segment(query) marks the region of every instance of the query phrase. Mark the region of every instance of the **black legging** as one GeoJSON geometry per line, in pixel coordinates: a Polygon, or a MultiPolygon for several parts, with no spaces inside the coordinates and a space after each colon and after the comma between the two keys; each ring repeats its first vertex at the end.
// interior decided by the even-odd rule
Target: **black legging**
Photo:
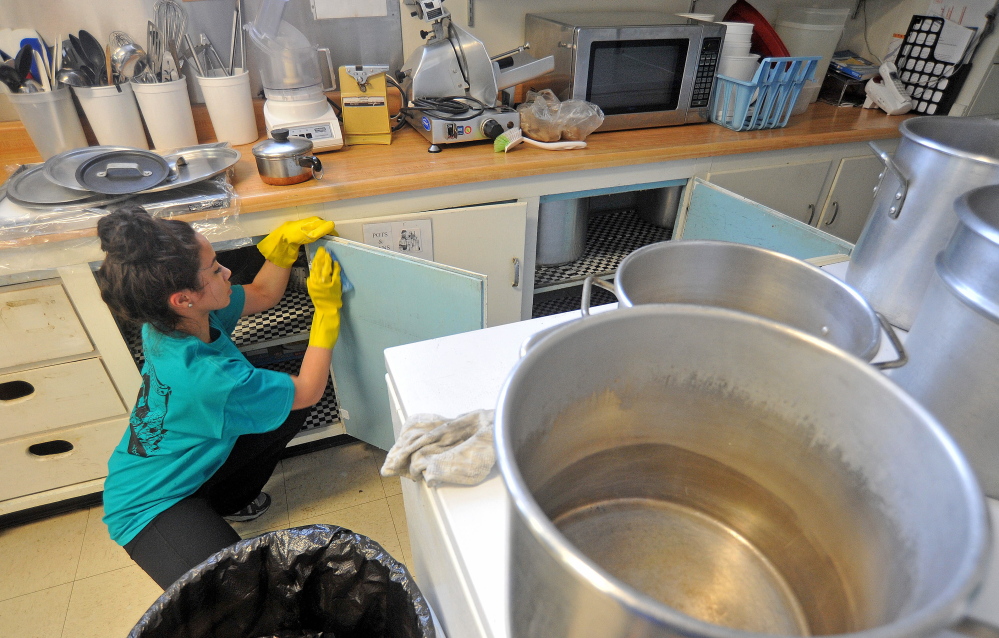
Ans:
{"type": "Polygon", "coordinates": [[[240,535],[222,518],[240,510],[250,504],[270,478],[286,446],[300,430],[311,409],[293,410],[279,428],[270,432],[240,436],[225,462],[198,491],[159,514],[131,541],[124,546],[130,557],[164,590],[190,569],[218,551],[240,540],[240,535]]]}

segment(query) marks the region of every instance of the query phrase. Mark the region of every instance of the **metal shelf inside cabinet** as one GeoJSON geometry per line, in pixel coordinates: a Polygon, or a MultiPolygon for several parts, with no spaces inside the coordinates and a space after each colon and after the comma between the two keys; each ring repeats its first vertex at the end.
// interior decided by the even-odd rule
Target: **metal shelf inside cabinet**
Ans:
{"type": "MultiPolygon", "coordinates": [[[[281,301],[269,310],[246,317],[241,318],[232,335],[235,345],[242,350],[287,342],[307,337],[311,326],[314,308],[307,292],[290,284],[281,301]]],[[[142,354],[140,330],[122,326],[121,332],[137,365],[141,368],[144,358],[142,354]]]]}
{"type": "Polygon", "coordinates": [[[242,349],[248,346],[307,335],[309,332],[314,311],[313,305],[306,291],[289,286],[280,302],[269,310],[242,318],[234,330],[233,339],[236,346],[242,349]]]}
{"type": "Polygon", "coordinates": [[[673,229],[659,227],[648,223],[641,218],[635,209],[626,210],[602,212],[591,215],[588,222],[586,244],[583,254],[578,260],[562,265],[537,267],[535,275],[535,293],[556,289],[572,283],[581,281],[589,276],[607,277],[613,275],[622,260],[636,249],[649,244],[670,240],[673,229]]]}

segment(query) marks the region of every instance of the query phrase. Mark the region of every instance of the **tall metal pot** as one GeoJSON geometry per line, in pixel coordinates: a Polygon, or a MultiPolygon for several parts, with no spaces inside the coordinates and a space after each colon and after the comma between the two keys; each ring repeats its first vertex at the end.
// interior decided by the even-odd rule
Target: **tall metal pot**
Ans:
{"type": "Polygon", "coordinates": [[[635,250],[622,261],[617,270],[612,290],[623,306],[659,303],[684,303],[721,307],[746,312],[791,326],[824,340],[868,361],[876,355],[880,346],[882,323],[873,309],[856,291],[839,279],[802,260],[764,248],[731,242],[704,240],[680,240],[652,244],[635,250]]]}
{"type": "Polygon", "coordinates": [[[894,325],[904,329],[910,328],[933,271],[933,259],[945,246],[958,223],[952,205],[957,197],[974,188],[999,182],[999,121],[986,118],[940,117],[925,116],[906,120],[900,126],[901,140],[893,158],[874,147],[886,165],[869,218],[851,256],[845,279],[894,325]]]}
{"type": "Polygon", "coordinates": [[[511,635],[515,638],[620,638],[631,637],[744,638],[748,635],[847,635],[853,638],[925,638],[953,624],[965,613],[983,575],[989,539],[984,499],[969,467],[950,437],[926,410],[871,366],[837,348],[787,326],[731,310],[677,303],[619,309],[573,322],[536,343],[516,365],[501,391],[496,417],[497,462],[511,498],[511,635]]]}
{"type": "Polygon", "coordinates": [[[947,247],[936,257],[935,270],[906,342],[911,359],[905,367],[889,372],[890,376],[940,420],[962,448],[977,473],[986,494],[999,499],[999,335],[999,184],[973,190],[960,198],[955,206],[959,223],[947,247]]]}

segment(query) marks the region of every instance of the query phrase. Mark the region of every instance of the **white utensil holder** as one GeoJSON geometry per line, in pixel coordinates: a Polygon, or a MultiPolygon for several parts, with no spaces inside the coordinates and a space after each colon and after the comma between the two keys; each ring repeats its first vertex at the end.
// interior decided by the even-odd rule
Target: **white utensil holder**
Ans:
{"type": "Polygon", "coordinates": [[[248,70],[236,68],[232,76],[203,77],[196,76],[208,110],[217,140],[235,145],[247,144],[257,141],[259,135],[253,105],[248,70]]]}
{"type": "Polygon", "coordinates": [[[155,149],[163,151],[189,146],[198,145],[198,140],[185,77],[170,82],[152,83],[134,83],[133,89],[155,149]]]}
{"type": "Polygon", "coordinates": [[[148,150],[148,143],[131,83],[126,82],[118,86],[72,87],[81,105],[99,144],[103,145],[124,146],[148,150]]]}
{"type": "Polygon", "coordinates": [[[44,160],[67,150],[88,146],[87,140],[75,108],[69,87],[51,91],[44,91],[33,93],[12,93],[8,96],[29,136],[44,160]]]}

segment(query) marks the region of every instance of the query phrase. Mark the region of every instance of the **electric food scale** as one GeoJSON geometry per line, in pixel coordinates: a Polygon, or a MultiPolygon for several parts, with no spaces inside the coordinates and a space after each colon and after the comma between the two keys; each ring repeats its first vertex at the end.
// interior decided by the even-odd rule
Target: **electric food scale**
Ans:
{"type": "MultiPolygon", "coordinates": [[[[317,49],[302,32],[282,19],[287,0],[264,0],[255,21],[247,27],[251,38],[263,53],[260,71],[266,99],[264,106],[265,126],[269,137],[274,129],[288,129],[290,135],[303,137],[312,141],[314,152],[334,151],[343,147],[344,141],[336,113],[331,107],[325,95],[317,58],[317,49]]],[[[326,54],[333,79],[332,66],[327,49],[326,54]]]]}
{"type": "Polygon", "coordinates": [[[409,104],[402,110],[406,120],[431,143],[429,152],[439,152],[441,144],[464,142],[495,138],[503,132],[520,126],[519,112],[497,103],[498,92],[554,70],[554,59],[552,55],[538,60],[526,53],[529,44],[490,58],[483,43],[470,33],[451,21],[449,11],[443,7],[443,0],[404,0],[405,4],[415,7],[412,16],[431,24],[432,31],[420,33],[428,40],[409,57],[400,73],[402,88],[409,104]]]}

